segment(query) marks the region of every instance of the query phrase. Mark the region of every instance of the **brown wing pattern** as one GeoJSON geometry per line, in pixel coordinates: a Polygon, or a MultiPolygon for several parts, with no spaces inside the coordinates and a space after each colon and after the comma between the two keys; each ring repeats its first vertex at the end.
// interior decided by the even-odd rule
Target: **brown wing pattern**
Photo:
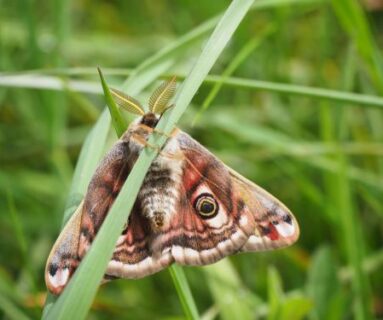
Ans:
{"type": "Polygon", "coordinates": [[[177,137],[181,150],[185,158],[180,188],[181,189],[179,205],[177,209],[177,214],[173,218],[170,230],[161,238],[166,247],[171,247],[172,255],[177,263],[185,265],[202,265],[212,263],[228,255],[239,251],[253,231],[254,226],[251,214],[244,206],[233,185],[230,173],[224,164],[189,136],[181,132],[177,137]],[[200,213],[197,207],[198,200],[202,197],[213,200],[217,206],[217,212],[209,216],[205,216],[200,213]]]}
{"type": "Polygon", "coordinates": [[[252,234],[249,238],[246,243],[241,249],[242,252],[251,251],[262,251],[276,249],[288,246],[294,243],[299,238],[299,226],[294,216],[286,206],[262,188],[249,181],[235,172],[231,170],[231,176],[247,206],[251,209],[255,223],[255,228],[252,234]]]}
{"type": "MultiPolygon", "coordinates": [[[[294,216],[284,204],[259,186],[248,180],[220,162],[226,169],[219,172],[230,173],[227,179],[230,183],[232,191],[235,195],[233,202],[233,206],[237,206],[241,208],[242,212],[250,212],[251,216],[249,222],[253,228],[246,242],[240,250],[241,252],[250,251],[259,251],[270,250],[284,247],[292,244],[299,238],[299,226],[294,216]]],[[[187,135],[185,133],[182,139],[186,154],[190,154],[194,153],[194,158],[203,159],[205,154],[209,154],[213,157],[210,153],[187,135]],[[188,145],[193,146],[188,149],[188,145]]],[[[222,189],[223,193],[218,193],[219,198],[227,198],[227,189],[222,189]]],[[[210,183],[211,184],[216,183],[214,177],[210,183]]],[[[204,178],[208,181],[208,176],[204,178]]],[[[230,184],[225,184],[226,187],[230,184]]]]}

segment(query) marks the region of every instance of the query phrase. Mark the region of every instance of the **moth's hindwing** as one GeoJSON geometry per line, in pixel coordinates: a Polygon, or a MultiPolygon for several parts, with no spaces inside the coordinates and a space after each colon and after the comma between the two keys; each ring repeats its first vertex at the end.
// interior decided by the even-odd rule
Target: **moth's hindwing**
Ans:
{"type": "Polygon", "coordinates": [[[63,289],[76,269],[79,263],[78,250],[78,246],[81,224],[83,205],[83,201],[81,203],[67,223],[56,241],[51,251],[47,261],[45,272],[45,281],[48,289],[54,294],[60,293],[63,289]]]}

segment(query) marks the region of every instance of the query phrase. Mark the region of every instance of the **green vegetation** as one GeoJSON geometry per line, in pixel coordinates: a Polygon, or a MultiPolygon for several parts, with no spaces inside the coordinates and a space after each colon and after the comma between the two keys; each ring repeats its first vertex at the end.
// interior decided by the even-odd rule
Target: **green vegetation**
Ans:
{"type": "MultiPolygon", "coordinates": [[[[7,319],[36,319],[42,317],[53,319],[82,318],[89,312],[88,318],[179,319],[200,317],[204,319],[372,319],[383,315],[383,253],[382,249],[383,211],[383,80],[382,32],[383,10],[368,11],[355,0],[257,0],[247,13],[251,1],[219,1],[85,2],[67,2],[60,0],[50,3],[23,0],[1,3],[0,21],[0,317],[7,319]],[[97,238],[94,247],[61,298],[47,296],[44,281],[45,260],[60,228],[81,201],[90,178],[100,159],[133,116],[108,104],[112,113],[112,121],[105,102],[96,66],[101,66],[106,82],[145,103],[159,79],[175,74],[184,84],[178,91],[175,108],[164,115],[159,126],[169,132],[175,123],[207,147],[230,166],[276,195],[294,212],[301,226],[301,239],[292,247],[276,251],[233,256],[211,266],[186,268],[174,267],[141,280],[117,280],[97,288],[114,244],[133,203],[135,195],[155,153],[149,149],[142,154],[97,238]]],[[[151,143],[165,143],[163,136],[153,136],[151,143]]]]}

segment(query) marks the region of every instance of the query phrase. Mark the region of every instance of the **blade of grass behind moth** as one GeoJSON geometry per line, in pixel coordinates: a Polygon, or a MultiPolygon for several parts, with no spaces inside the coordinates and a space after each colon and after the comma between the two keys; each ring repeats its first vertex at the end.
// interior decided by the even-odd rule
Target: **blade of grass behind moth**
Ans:
{"type": "MultiPolygon", "coordinates": [[[[333,259],[330,248],[326,246],[321,246],[314,254],[308,270],[308,277],[305,290],[307,294],[314,302],[311,312],[312,319],[329,319],[333,313],[335,308],[340,308],[332,303],[340,291],[340,284],[337,276],[336,261],[333,259]]],[[[338,317],[342,317],[340,313],[338,317]]]]}
{"type": "Polygon", "coordinates": [[[381,94],[383,91],[383,56],[373,36],[365,13],[358,1],[338,0],[331,0],[335,13],[341,24],[349,35],[350,37],[355,43],[361,55],[366,62],[368,67],[368,71],[373,81],[381,94]]]}
{"type": "MultiPolygon", "coordinates": [[[[220,82],[223,85],[241,88],[256,89],[286,94],[293,95],[299,95],[308,97],[317,98],[333,101],[344,102],[355,105],[363,105],[367,107],[372,107],[383,108],[383,98],[376,96],[329,89],[282,83],[271,82],[258,80],[233,77],[222,79],[222,76],[207,76],[203,82],[215,84],[220,82]]],[[[27,75],[23,74],[21,75],[10,74],[6,75],[0,75],[0,87],[18,87],[44,89],[61,90],[66,87],[76,92],[80,92],[92,94],[102,94],[102,92],[94,82],[70,80],[66,82],[66,86],[62,82],[59,77],[49,76],[27,75]]],[[[177,74],[177,79],[184,79],[186,75],[177,74]]],[[[342,107],[349,107],[349,105],[345,105],[342,107]]],[[[128,92],[133,95],[131,91],[128,92]]]]}
{"type": "Polygon", "coordinates": [[[356,319],[372,319],[372,313],[370,307],[372,304],[369,288],[368,278],[362,269],[363,253],[363,240],[360,227],[356,213],[354,201],[352,199],[352,189],[346,175],[348,168],[348,161],[345,156],[340,154],[338,158],[340,169],[334,179],[337,189],[335,200],[340,218],[342,232],[348,258],[354,272],[352,285],[355,303],[353,307],[354,311],[354,315],[356,319]]]}
{"type": "MultiPolygon", "coordinates": [[[[338,161],[340,169],[334,179],[335,184],[340,189],[333,189],[334,197],[334,202],[338,208],[337,213],[339,217],[341,230],[343,228],[342,237],[342,243],[345,247],[349,261],[352,266],[354,273],[352,284],[353,293],[355,301],[354,305],[355,315],[355,319],[372,319],[373,316],[371,308],[373,304],[369,280],[362,268],[362,264],[365,257],[365,250],[367,243],[363,234],[363,230],[361,227],[361,217],[357,214],[354,187],[347,178],[347,173],[352,163],[347,156],[339,150],[334,159],[338,161]]],[[[349,90],[355,83],[355,69],[356,62],[353,54],[353,50],[349,50],[349,53],[346,58],[344,64],[342,82],[342,87],[349,90]]],[[[348,134],[349,126],[346,125],[347,113],[342,109],[334,109],[339,113],[335,117],[340,120],[338,126],[338,135],[336,138],[340,141],[344,140],[348,134]]]]}
{"type": "Polygon", "coordinates": [[[269,307],[267,320],[271,320],[283,318],[281,316],[281,310],[283,302],[284,296],[282,285],[282,280],[279,273],[275,267],[272,266],[268,268],[267,280],[268,278],[268,301],[269,307]]]}
{"type": "Polygon", "coordinates": [[[29,58],[30,56],[29,66],[36,67],[41,67],[41,57],[42,59],[41,51],[39,48],[36,24],[36,17],[33,13],[33,3],[27,0],[23,0],[19,2],[18,1],[19,7],[18,11],[24,21],[25,25],[25,29],[28,33],[28,47],[30,51],[29,58]]]}
{"type": "MultiPolygon", "coordinates": [[[[282,83],[271,82],[258,80],[233,77],[229,77],[223,80],[221,76],[207,76],[204,82],[213,84],[220,83],[227,86],[251,89],[256,89],[292,95],[299,95],[309,97],[348,103],[342,107],[348,107],[352,105],[363,105],[367,107],[372,107],[383,108],[383,98],[376,96],[329,89],[282,83]]],[[[52,76],[22,75],[9,74],[7,75],[0,75],[0,87],[18,87],[44,89],[61,90],[66,87],[74,91],[92,94],[102,94],[98,87],[94,82],[86,81],[78,81],[70,80],[66,82],[66,86],[62,84],[60,78],[52,76]]],[[[184,79],[186,75],[177,74],[177,79],[184,79]]]]}
{"type": "Polygon", "coordinates": [[[262,302],[259,298],[251,293],[242,283],[235,269],[228,258],[203,268],[207,281],[208,286],[213,298],[219,309],[220,318],[225,320],[234,319],[249,319],[253,318],[254,312],[262,302]]]}
{"type": "Polygon", "coordinates": [[[383,108],[383,98],[376,96],[368,95],[336,90],[322,88],[303,86],[291,84],[280,83],[257,80],[232,77],[222,80],[220,76],[208,76],[205,80],[206,83],[216,83],[222,81],[223,84],[238,87],[253,89],[257,89],[293,95],[300,95],[309,97],[348,103],[356,105],[361,104],[367,106],[383,108]]]}
{"type": "Polygon", "coordinates": [[[127,125],[125,120],[122,116],[119,109],[114,101],[114,100],[111,95],[109,88],[106,83],[100,68],[97,68],[100,78],[107,106],[108,106],[112,121],[112,124],[116,131],[118,137],[119,137],[123,134],[126,129],[127,125]]]}
{"type": "Polygon", "coordinates": [[[178,295],[185,314],[188,319],[198,319],[199,317],[198,311],[193,297],[186,277],[181,266],[176,265],[172,265],[169,269],[169,271],[173,281],[178,295]]]}
{"type": "MultiPolygon", "coordinates": [[[[357,221],[360,219],[356,213],[355,207],[353,186],[348,178],[351,170],[351,165],[347,155],[338,150],[338,151],[331,160],[335,163],[338,169],[334,172],[324,172],[323,179],[328,200],[326,203],[334,203],[333,207],[324,208],[333,216],[336,221],[337,230],[340,229],[337,239],[339,250],[343,251],[354,271],[351,293],[353,301],[352,311],[354,319],[370,319],[372,315],[370,313],[370,297],[367,277],[363,274],[361,266],[363,255],[363,250],[364,242],[361,236],[361,230],[357,221]]],[[[344,110],[337,108],[331,108],[332,105],[322,103],[319,125],[323,141],[327,142],[332,141],[341,142],[344,138],[348,136],[348,128],[345,124],[346,116],[344,110]]],[[[350,59],[352,55],[348,55],[343,68],[344,72],[341,84],[342,87],[348,89],[353,86],[355,78],[355,72],[349,72],[349,70],[355,70],[354,66],[354,59],[350,59]]]]}
{"type": "Polygon", "coordinates": [[[26,315],[24,313],[21,309],[17,306],[5,295],[1,292],[0,293],[0,308],[4,314],[5,314],[7,319],[21,320],[29,320],[30,318],[26,315]]]}
{"type": "MultiPolygon", "coordinates": [[[[147,171],[156,156],[157,151],[147,148],[140,155],[100,229],[90,249],[70,282],[55,304],[48,312],[47,318],[54,319],[81,319],[85,318],[106,268],[118,237],[131,210],[147,171]]],[[[170,133],[177,121],[185,110],[207,74],[228,42],[253,2],[249,0],[234,0],[229,6],[206,45],[187,79],[181,87],[176,100],[176,106],[165,119],[166,114],[160,121],[159,126],[166,128],[165,133],[170,133]]],[[[154,143],[161,148],[167,138],[162,136],[157,137],[151,136],[148,143],[154,143]]]]}

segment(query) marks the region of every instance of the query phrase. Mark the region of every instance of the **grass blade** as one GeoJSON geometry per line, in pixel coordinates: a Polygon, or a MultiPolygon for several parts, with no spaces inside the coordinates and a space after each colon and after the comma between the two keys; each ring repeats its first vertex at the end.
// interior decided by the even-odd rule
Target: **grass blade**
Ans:
{"type": "Polygon", "coordinates": [[[105,98],[107,106],[108,106],[110,115],[112,119],[112,123],[115,129],[118,136],[119,137],[123,134],[126,129],[127,125],[119,110],[119,109],[111,95],[109,88],[106,83],[100,68],[97,68],[100,78],[105,98]]]}
{"type": "Polygon", "coordinates": [[[4,295],[0,292],[0,308],[4,314],[7,316],[3,316],[9,319],[20,320],[29,320],[30,318],[21,311],[8,297],[4,295]]]}
{"type": "Polygon", "coordinates": [[[219,309],[220,318],[226,320],[238,318],[239,319],[251,319],[254,314],[254,311],[261,303],[260,299],[251,295],[250,291],[245,287],[235,269],[229,259],[224,259],[214,264],[203,267],[203,270],[206,276],[208,286],[215,302],[219,309]]]}
{"type": "Polygon", "coordinates": [[[313,300],[313,308],[311,311],[311,315],[313,319],[325,319],[334,318],[330,316],[334,314],[335,310],[339,308],[335,302],[338,297],[340,288],[339,280],[337,279],[336,270],[336,264],[331,255],[331,250],[327,247],[322,247],[317,251],[312,260],[308,273],[308,280],[306,286],[307,295],[313,300]]]}
{"type": "MultiPolygon", "coordinates": [[[[356,105],[363,105],[367,107],[372,107],[383,108],[383,98],[377,96],[330,89],[282,83],[234,77],[229,77],[222,79],[222,76],[209,75],[205,78],[204,82],[210,84],[218,84],[246,89],[255,89],[291,95],[296,95],[346,103],[356,105]]],[[[0,74],[0,87],[18,87],[40,89],[62,90],[68,88],[74,91],[93,94],[102,94],[102,90],[98,84],[90,81],[70,80],[64,83],[59,77],[46,75],[20,74],[0,74]]],[[[128,70],[114,72],[112,70],[107,74],[134,74],[128,70]]],[[[177,79],[184,79],[185,75],[181,74],[177,74],[177,79]]],[[[344,105],[346,108],[348,105],[344,105]]]]}
{"type": "Polygon", "coordinates": [[[185,314],[188,319],[199,319],[198,311],[195,303],[189,286],[185,275],[181,267],[177,265],[172,265],[169,269],[169,271],[175,286],[185,314]]]}
{"type": "Polygon", "coordinates": [[[358,1],[340,0],[331,0],[335,13],[343,27],[357,47],[360,54],[367,64],[368,70],[372,80],[381,94],[383,91],[383,56],[372,34],[367,18],[361,5],[358,1]]]}

